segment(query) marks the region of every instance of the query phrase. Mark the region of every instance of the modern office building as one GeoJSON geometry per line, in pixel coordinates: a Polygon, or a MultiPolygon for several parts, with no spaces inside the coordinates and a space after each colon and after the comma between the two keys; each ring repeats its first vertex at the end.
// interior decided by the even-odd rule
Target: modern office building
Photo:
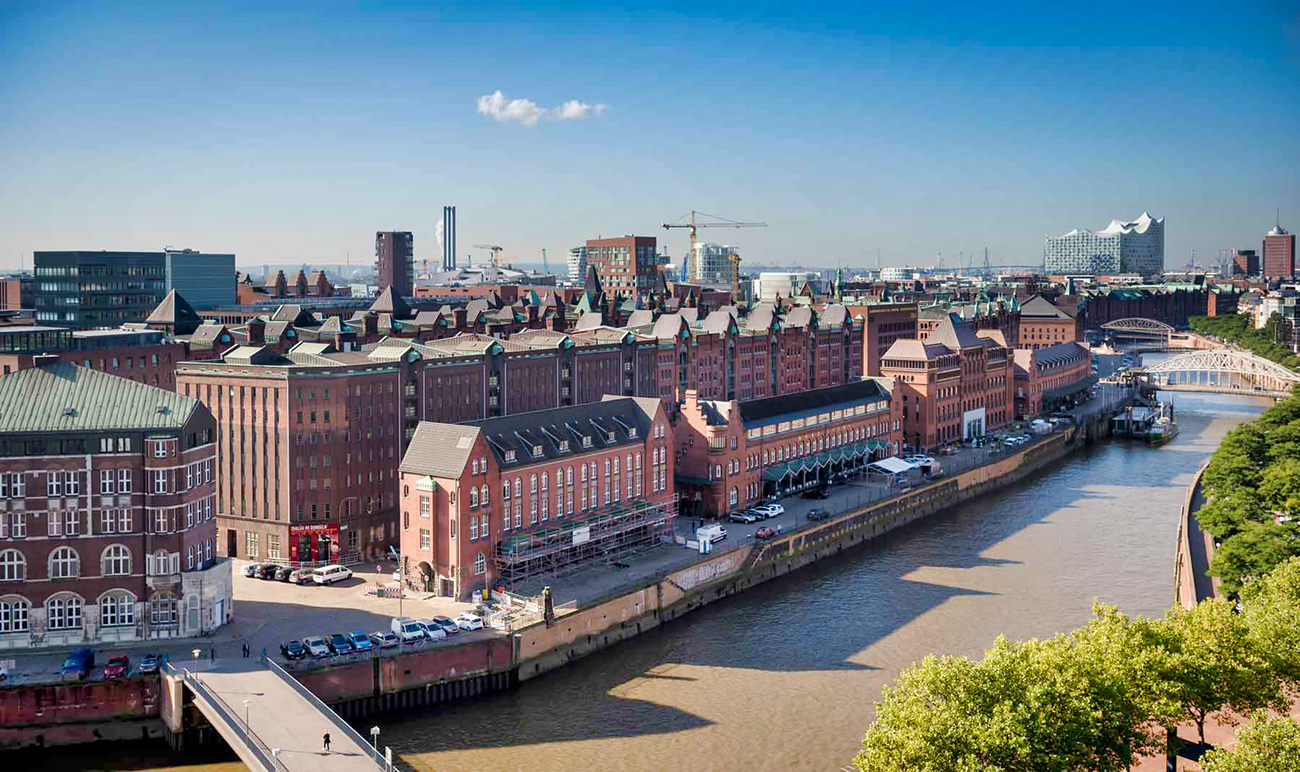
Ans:
{"type": "Polygon", "coordinates": [[[1268,279],[1288,278],[1295,275],[1295,256],[1296,236],[1281,228],[1280,221],[1274,229],[1270,230],[1263,239],[1262,254],[1262,264],[1263,276],[1268,279]]]}
{"type": "Polygon", "coordinates": [[[692,281],[709,284],[730,284],[732,280],[732,266],[730,260],[731,255],[739,255],[739,249],[735,246],[712,243],[697,243],[691,260],[692,281]]]}
{"type": "Polygon", "coordinates": [[[1260,255],[1253,249],[1243,249],[1237,251],[1233,258],[1232,269],[1233,275],[1252,277],[1260,275],[1261,270],[1260,255]]]}
{"type": "Polygon", "coordinates": [[[818,294],[821,283],[819,276],[814,272],[760,272],[758,277],[755,281],[754,295],[758,302],[770,303],[775,301],[778,297],[787,299],[809,287],[814,294],[818,294]]]}
{"type": "Polygon", "coordinates": [[[585,279],[587,268],[587,246],[577,246],[569,249],[567,260],[567,275],[570,282],[577,284],[581,284],[585,279]]]}
{"type": "Polygon", "coordinates": [[[1046,238],[1045,265],[1048,274],[1101,274],[1136,273],[1146,276],[1160,275],[1164,266],[1164,218],[1156,219],[1145,212],[1133,222],[1112,221],[1106,228],[1096,232],[1084,229],[1076,229],[1060,236],[1046,238]]]}
{"type": "Polygon", "coordinates": [[[617,293],[625,297],[634,297],[643,292],[647,292],[658,286],[658,270],[657,241],[655,237],[626,235],[622,237],[587,240],[586,246],[588,264],[595,267],[604,289],[611,294],[617,293]]]}
{"type": "Polygon", "coordinates": [[[0,649],[65,646],[194,636],[218,628],[230,619],[232,608],[230,564],[215,553],[214,477],[215,428],[212,416],[197,400],[69,363],[54,363],[0,377],[0,649]]]}
{"type": "Polygon", "coordinates": [[[164,252],[56,251],[35,252],[35,320],[41,323],[54,323],[75,328],[116,327],[124,323],[144,321],[170,290],[176,290],[187,298],[195,308],[208,308],[235,302],[236,294],[235,256],[231,254],[210,254],[187,250],[168,250],[164,252]]]}
{"type": "Polygon", "coordinates": [[[456,206],[444,206],[443,210],[442,253],[442,271],[454,271],[457,266],[456,260],[457,236],[456,206]]]}
{"type": "Polygon", "coordinates": [[[394,293],[403,298],[412,297],[414,293],[414,277],[413,236],[411,232],[376,232],[376,283],[380,290],[391,287],[394,293]]]}

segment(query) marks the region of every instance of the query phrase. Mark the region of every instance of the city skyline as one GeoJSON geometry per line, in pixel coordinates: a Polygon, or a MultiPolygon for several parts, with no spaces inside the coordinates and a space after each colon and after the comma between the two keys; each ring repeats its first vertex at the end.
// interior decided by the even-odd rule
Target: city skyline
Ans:
{"type": "Polygon", "coordinates": [[[1288,98],[1300,73],[1300,19],[1279,3],[1260,3],[1226,9],[1180,6],[1155,25],[1134,25],[1121,6],[1060,12],[1052,19],[1009,9],[994,23],[976,6],[928,12],[829,8],[812,17],[779,7],[699,8],[621,14],[578,8],[509,13],[499,22],[476,10],[429,12],[399,4],[377,13],[343,10],[315,16],[285,6],[245,18],[141,3],[118,8],[0,9],[0,93],[13,110],[0,135],[1,268],[31,267],[32,251],[79,249],[154,250],[170,245],[238,255],[239,264],[373,262],[374,231],[412,230],[416,260],[441,261],[436,233],[442,206],[457,205],[461,261],[477,243],[503,244],[502,261],[537,263],[597,236],[652,235],[677,258],[686,251],[686,234],[658,228],[694,208],[771,227],[715,236],[740,248],[748,264],[846,266],[928,265],[988,246],[993,264],[1038,264],[1046,237],[1147,212],[1167,219],[1166,268],[1180,268],[1194,249],[1203,266],[1224,249],[1257,248],[1280,206],[1283,227],[1300,223],[1300,146],[1287,136],[1300,111],[1288,98]],[[382,52],[357,44],[356,29],[385,42],[382,52]],[[683,21],[691,35],[718,45],[681,46],[683,21]],[[595,43],[619,56],[589,58],[595,43]],[[1271,116],[1242,124],[1241,115],[1271,116]]]}

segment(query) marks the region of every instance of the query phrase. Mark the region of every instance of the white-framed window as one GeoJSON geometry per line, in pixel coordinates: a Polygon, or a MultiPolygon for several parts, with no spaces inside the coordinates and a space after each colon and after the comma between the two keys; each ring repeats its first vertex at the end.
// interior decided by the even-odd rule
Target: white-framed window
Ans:
{"type": "Polygon", "coordinates": [[[281,559],[280,544],[280,538],[279,534],[268,534],[267,547],[267,557],[270,559],[281,559]]]}
{"type": "Polygon", "coordinates": [[[101,557],[102,575],[107,576],[126,576],[131,574],[131,555],[129,549],[123,544],[114,544],[105,549],[101,557]]]}
{"type": "Polygon", "coordinates": [[[117,533],[129,533],[133,531],[132,516],[131,511],[127,509],[123,509],[117,511],[117,533]]]}
{"type": "Polygon", "coordinates": [[[517,530],[522,527],[522,506],[517,500],[514,506],[514,526],[517,530]]]}
{"type": "Polygon", "coordinates": [[[117,524],[117,510],[105,509],[101,511],[101,525],[100,534],[111,534],[116,532],[117,524]]]}
{"type": "Polygon", "coordinates": [[[489,488],[485,483],[481,488],[481,506],[488,506],[490,502],[489,488]]]}
{"type": "Polygon", "coordinates": [[[431,497],[421,495],[423,496],[419,496],[419,516],[424,519],[429,519],[431,515],[431,497]]]}
{"type": "Polygon", "coordinates": [[[259,543],[258,534],[254,532],[246,532],[246,549],[248,557],[257,557],[259,553],[259,543]]]}
{"type": "Polygon", "coordinates": [[[490,534],[489,523],[489,517],[485,515],[481,518],[480,538],[484,539],[489,538],[490,534]]]}
{"type": "Polygon", "coordinates": [[[530,503],[530,520],[529,518],[530,525],[535,525],[538,521],[538,504],[535,498],[530,503]]]}
{"type": "Polygon", "coordinates": [[[431,530],[423,528],[419,530],[419,549],[423,551],[428,551],[431,547],[431,530]]]}
{"type": "Polygon", "coordinates": [[[195,468],[195,464],[191,463],[186,465],[186,481],[185,490],[189,490],[193,488],[195,484],[194,476],[195,468]]]}
{"type": "Polygon", "coordinates": [[[168,492],[168,487],[167,478],[168,474],[167,470],[154,470],[154,478],[153,493],[160,494],[168,492]]]}
{"type": "Polygon", "coordinates": [[[10,476],[9,473],[0,473],[0,498],[9,498],[9,480],[10,476]]]}
{"type": "Polygon", "coordinates": [[[191,543],[187,548],[187,565],[186,570],[192,571],[195,566],[195,546],[191,543]]]}
{"type": "Polygon", "coordinates": [[[477,508],[479,504],[477,488],[472,487],[469,492],[470,508],[472,509],[477,508]]]}
{"type": "Polygon", "coordinates": [[[82,620],[83,600],[77,596],[64,594],[51,597],[46,602],[46,608],[47,628],[51,630],[69,630],[82,629],[82,620]]]}
{"type": "Polygon", "coordinates": [[[65,481],[66,495],[71,496],[80,496],[80,484],[81,476],[80,472],[71,471],[65,473],[65,481]]]}
{"type": "Polygon", "coordinates": [[[530,476],[530,494],[535,496],[538,492],[538,477],[535,473],[530,476]]]}
{"type": "Polygon", "coordinates": [[[135,596],[126,590],[115,590],[104,594],[100,600],[100,625],[108,627],[128,626],[134,624],[135,604],[135,596]]]}
{"type": "Polygon", "coordinates": [[[47,515],[47,536],[62,536],[62,532],[64,521],[62,512],[50,511],[47,515]]]}
{"type": "Polygon", "coordinates": [[[59,471],[51,471],[47,473],[47,496],[52,497],[58,497],[62,496],[63,484],[63,472],[59,471]]]}
{"type": "Polygon", "coordinates": [[[738,502],[738,491],[736,486],[732,486],[730,490],[730,500],[729,502],[731,506],[736,506],[738,502]]]}
{"type": "Polygon", "coordinates": [[[28,632],[29,628],[30,602],[20,596],[11,596],[0,599],[0,634],[28,632]]]}
{"type": "Polygon", "coordinates": [[[186,504],[186,529],[194,527],[195,517],[195,504],[192,502],[186,504]]]}
{"type": "Polygon", "coordinates": [[[155,627],[159,626],[174,625],[177,621],[177,604],[174,595],[169,592],[158,592],[152,595],[149,602],[150,612],[150,624],[155,627]]]}
{"type": "Polygon", "coordinates": [[[157,509],[154,513],[155,520],[154,533],[166,533],[171,530],[167,510],[157,509]]]}
{"type": "MultiPolygon", "coordinates": [[[[13,538],[24,538],[26,535],[26,513],[22,512],[17,512],[8,514],[9,520],[9,536],[13,538]]],[[[6,516],[0,512],[0,520],[6,516]]]]}
{"type": "Polygon", "coordinates": [[[486,562],[484,553],[480,552],[476,554],[474,561],[474,575],[483,575],[486,571],[486,562]]]}
{"type": "Polygon", "coordinates": [[[79,574],[79,554],[70,547],[62,546],[52,552],[49,561],[49,576],[53,579],[60,579],[77,578],[79,574]]]}
{"type": "Polygon", "coordinates": [[[473,541],[478,539],[479,527],[479,520],[477,516],[470,517],[470,540],[473,541]]]}
{"type": "Polygon", "coordinates": [[[153,449],[153,457],[158,458],[165,458],[167,454],[166,440],[156,440],[152,441],[153,449]]]}
{"type": "Polygon", "coordinates": [[[10,478],[11,486],[11,496],[14,498],[25,498],[25,492],[26,474],[20,472],[11,474],[10,478]]]}
{"type": "Polygon", "coordinates": [[[20,551],[11,549],[0,551],[0,581],[24,581],[26,577],[26,560],[20,551]]]}
{"type": "Polygon", "coordinates": [[[125,469],[118,472],[118,489],[119,493],[132,493],[132,471],[125,469]]]}
{"type": "Polygon", "coordinates": [[[101,470],[100,475],[100,494],[114,494],[116,491],[116,479],[117,481],[116,471],[112,470],[101,470]]]}
{"type": "Polygon", "coordinates": [[[208,459],[203,462],[204,466],[203,474],[204,480],[204,484],[212,482],[213,459],[208,459]]]}
{"type": "Polygon", "coordinates": [[[511,495],[511,489],[510,482],[507,480],[502,483],[502,497],[503,501],[509,500],[511,495]]]}

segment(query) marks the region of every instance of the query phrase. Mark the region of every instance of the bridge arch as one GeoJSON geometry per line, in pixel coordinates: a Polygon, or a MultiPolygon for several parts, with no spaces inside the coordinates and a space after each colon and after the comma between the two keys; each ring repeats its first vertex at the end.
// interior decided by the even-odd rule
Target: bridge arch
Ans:
{"type": "Polygon", "coordinates": [[[1114,333],[1135,333],[1151,335],[1157,335],[1162,334],[1167,336],[1175,331],[1173,327],[1157,320],[1142,318],[1126,318],[1112,321],[1102,325],[1102,329],[1114,333]]]}
{"type": "Polygon", "coordinates": [[[1289,393],[1293,385],[1300,382],[1300,374],[1284,366],[1246,351],[1228,348],[1220,348],[1209,350],[1197,350],[1172,357],[1145,369],[1145,374],[1153,379],[1159,386],[1204,386],[1221,385],[1224,392],[1244,385],[1275,393],[1289,393]]]}

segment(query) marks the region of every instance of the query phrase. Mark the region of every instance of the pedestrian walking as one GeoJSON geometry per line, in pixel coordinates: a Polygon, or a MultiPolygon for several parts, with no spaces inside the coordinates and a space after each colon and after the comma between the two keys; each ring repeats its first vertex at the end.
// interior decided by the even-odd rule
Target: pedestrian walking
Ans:
{"type": "Polygon", "coordinates": [[[324,752],[328,753],[330,749],[330,735],[327,731],[323,736],[323,748],[324,752]]]}
{"type": "Polygon", "coordinates": [[[211,646],[213,647],[210,647],[210,661],[215,661],[215,646],[211,646]]]}

